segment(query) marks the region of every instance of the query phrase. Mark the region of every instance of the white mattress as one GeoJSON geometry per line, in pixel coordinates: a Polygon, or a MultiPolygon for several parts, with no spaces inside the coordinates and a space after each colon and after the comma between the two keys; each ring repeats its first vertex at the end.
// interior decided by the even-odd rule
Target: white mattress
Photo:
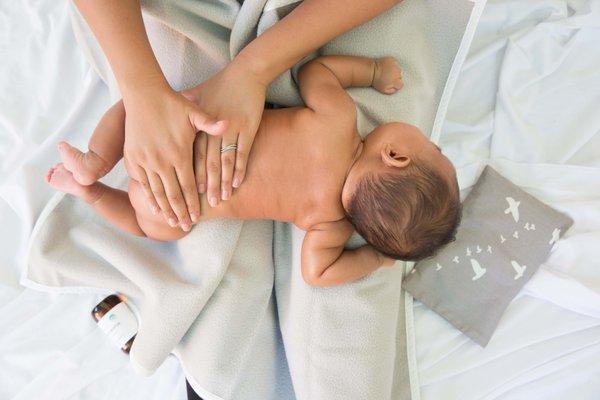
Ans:
{"type": "MultiPolygon", "coordinates": [[[[594,244],[600,239],[600,194],[590,183],[600,181],[600,115],[596,112],[600,99],[600,71],[590,67],[600,65],[600,2],[546,0],[490,1],[455,91],[441,138],[442,147],[460,168],[461,184],[469,187],[481,162],[489,158],[511,179],[549,203],[574,215],[576,224],[554,255],[510,306],[489,346],[482,350],[433,313],[416,302],[414,313],[422,399],[598,399],[600,392],[600,251],[594,244]],[[584,16],[587,6],[596,14],[584,16]]],[[[150,379],[136,376],[121,353],[110,348],[88,314],[99,297],[78,295],[51,296],[18,287],[18,280],[29,235],[34,222],[52,192],[42,180],[46,169],[58,160],[54,144],[65,138],[83,146],[101,113],[109,106],[108,91],[85,63],[71,32],[66,2],[24,0],[0,3],[0,287],[0,399],[185,399],[183,375],[172,357],[150,379]]]]}

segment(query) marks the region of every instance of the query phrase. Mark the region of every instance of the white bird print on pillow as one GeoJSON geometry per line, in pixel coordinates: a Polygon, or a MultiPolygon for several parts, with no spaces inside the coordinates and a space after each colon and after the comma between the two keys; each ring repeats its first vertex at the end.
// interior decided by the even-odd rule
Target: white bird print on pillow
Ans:
{"type": "Polygon", "coordinates": [[[524,265],[519,265],[515,260],[511,261],[511,264],[516,273],[517,273],[514,278],[516,280],[522,277],[527,267],[524,265]]]}
{"type": "Polygon", "coordinates": [[[481,266],[478,261],[474,259],[470,259],[471,264],[473,271],[475,274],[475,276],[473,276],[472,280],[475,281],[481,278],[486,272],[486,268],[481,267],[481,266]]]}
{"type": "Polygon", "coordinates": [[[511,197],[507,197],[504,199],[506,199],[508,203],[508,208],[504,211],[505,215],[510,213],[515,221],[516,222],[520,221],[519,220],[519,210],[518,208],[520,204],[520,201],[517,201],[511,197]]]}

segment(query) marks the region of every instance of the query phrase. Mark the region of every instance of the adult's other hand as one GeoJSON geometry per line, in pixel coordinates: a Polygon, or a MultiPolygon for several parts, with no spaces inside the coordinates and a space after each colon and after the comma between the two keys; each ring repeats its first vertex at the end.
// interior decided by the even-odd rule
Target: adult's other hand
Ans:
{"type": "Polygon", "coordinates": [[[248,159],[254,139],[260,123],[264,107],[267,82],[262,81],[258,76],[234,61],[217,74],[201,84],[183,93],[187,98],[191,99],[199,105],[201,109],[219,119],[228,121],[228,125],[223,134],[219,136],[208,136],[206,146],[206,162],[204,168],[199,167],[196,171],[196,180],[198,188],[201,193],[206,191],[209,204],[214,207],[222,200],[228,200],[232,194],[233,188],[239,187],[244,180],[248,159]]]}

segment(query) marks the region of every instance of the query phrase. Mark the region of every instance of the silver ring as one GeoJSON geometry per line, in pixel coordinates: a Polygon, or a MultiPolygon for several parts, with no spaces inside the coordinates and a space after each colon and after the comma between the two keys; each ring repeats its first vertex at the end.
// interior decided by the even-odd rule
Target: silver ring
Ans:
{"type": "Polygon", "coordinates": [[[221,148],[220,152],[223,153],[230,151],[234,151],[237,150],[238,146],[236,143],[232,143],[234,144],[230,144],[221,148]]]}

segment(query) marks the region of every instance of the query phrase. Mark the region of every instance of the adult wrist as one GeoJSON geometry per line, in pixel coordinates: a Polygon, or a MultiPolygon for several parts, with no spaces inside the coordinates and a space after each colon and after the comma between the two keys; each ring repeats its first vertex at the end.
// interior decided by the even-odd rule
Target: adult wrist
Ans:
{"type": "Polygon", "coordinates": [[[130,99],[151,94],[163,93],[173,91],[161,72],[143,75],[140,75],[122,78],[119,82],[119,86],[124,102],[126,102],[130,99]]]}
{"type": "Polygon", "coordinates": [[[266,87],[279,75],[284,71],[277,71],[276,66],[272,65],[268,60],[262,57],[257,57],[252,55],[246,47],[232,60],[228,67],[234,69],[239,68],[246,74],[250,73],[257,81],[266,87]]]}

